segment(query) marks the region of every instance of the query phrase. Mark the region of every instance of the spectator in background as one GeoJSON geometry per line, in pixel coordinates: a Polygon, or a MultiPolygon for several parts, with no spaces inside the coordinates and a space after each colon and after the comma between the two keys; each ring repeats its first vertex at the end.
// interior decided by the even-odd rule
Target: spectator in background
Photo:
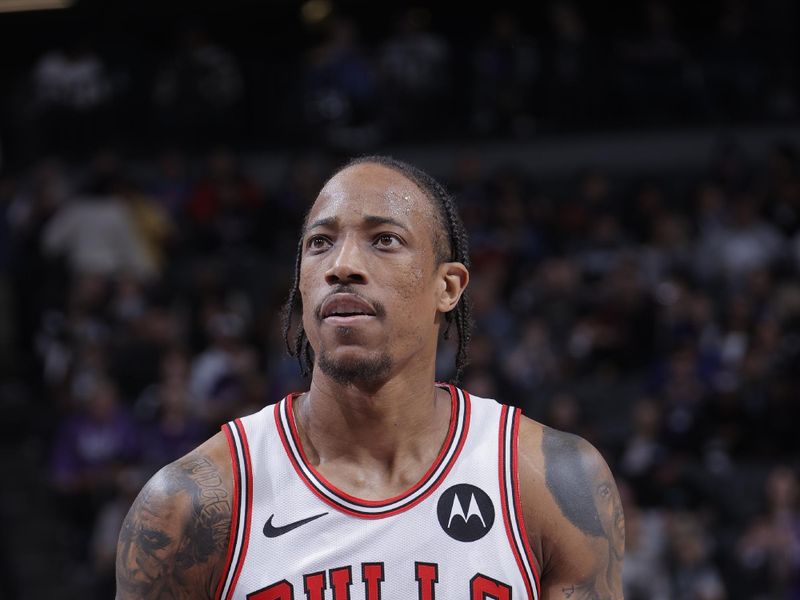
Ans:
{"type": "Polygon", "coordinates": [[[756,59],[755,45],[758,43],[757,34],[753,27],[754,18],[748,9],[748,3],[742,0],[727,0],[719,13],[715,26],[716,31],[703,44],[703,65],[707,90],[716,113],[727,118],[743,116],[755,106],[763,105],[760,95],[763,89],[763,73],[756,59]]]}
{"type": "Polygon", "coordinates": [[[429,26],[431,16],[428,10],[421,8],[412,8],[407,10],[397,19],[396,32],[384,42],[379,52],[379,70],[384,120],[393,137],[402,137],[412,132],[416,136],[419,132],[431,129],[437,130],[441,127],[445,100],[451,89],[449,62],[450,50],[445,39],[432,31],[429,26]]]}
{"type": "Polygon", "coordinates": [[[647,239],[642,249],[641,263],[644,278],[650,286],[654,287],[672,273],[681,272],[687,272],[691,266],[692,247],[688,220],[684,216],[672,211],[665,211],[650,223],[647,239]]]}
{"type": "Polygon", "coordinates": [[[521,331],[517,338],[503,353],[503,358],[500,362],[504,377],[515,389],[515,395],[531,398],[535,397],[538,389],[555,379],[558,369],[558,362],[553,351],[553,346],[547,326],[543,321],[532,317],[521,324],[521,331]]]}
{"type": "Polygon", "coordinates": [[[246,386],[251,375],[257,369],[258,363],[257,353],[245,341],[245,322],[240,315],[222,310],[211,308],[206,318],[206,324],[209,344],[192,362],[189,378],[189,390],[193,401],[197,403],[191,410],[208,422],[218,425],[240,413],[241,406],[246,402],[246,386]]]}
{"type": "Polygon", "coordinates": [[[185,212],[192,188],[192,182],[189,172],[188,162],[185,156],[177,150],[167,150],[160,153],[157,159],[157,170],[155,175],[147,188],[148,192],[158,199],[161,206],[169,216],[171,221],[178,225],[182,225],[185,219],[185,212]]]}
{"type": "Polygon", "coordinates": [[[191,230],[189,242],[195,250],[203,254],[222,253],[244,248],[256,242],[263,202],[260,190],[244,172],[236,156],[229,149],[219,148],[209,154],[207,161],[207,175],[197,183],[191,193],[186,209],[191,230]]]}
{"type": "Polygon", "coordinates": [[[150,262],[136,230],[132,215],[120,197],[118,191],[119,176],[114,158],[100,158],[90,183],[83,194],[77,196],[62,205],[46,226],[42,234],[43,252],[54,258],[63,258],[72,273],[107,276],[129,274],[139,279],[150,279],[155,273],[154,265],[150,262]]]}
{"type": "Polygon", "coordinates": [[[62,206],[71,195],[71,184],[69,173],[61,162],[53,159],[43,159],[35,164],[16,187],[16,192],[7,209],[11,236],[13,259],[11,263],[13,282],[13,319],[15,326],[17,357],[22,365],[31,360],[35,351],[35,333],[41,327],[42,314],[54,306],[60,306],[66,293],[63,269],[58,265],[53,265],[41,243],[42,234],[51,218],[62,206]],[[33,278],[32,272],[39,275],[33,278]]]}
{"type": "Polygon", "coordinates": [[[160,125],[167,137],[165,141],[204,146],[230,141],[239,131],[240,116],[244,93],[244,80],[241,68],[235,56],[225,48],[211,41],[205,28],[195,22],[184,25],[177,34],[176,51],[161,67],[156,77],[153,93],[153,97],[160,125]]]}
{"type": "Polygon", "coordinates": [[[725,600],[727,596],[719,571],[712,561],[712,543],[708,533],[699,518],[692,513],[675,513],[669,523],[669,543],[673,566],[671,577],[672,598],[679,600],[725,600]]]}
{"type": "Polygon", "coordinates": [[[663,466],[670,454],[662,439],[662,408],[655,399],[645,397],[636,401],[632,408],[632,430],[625,442],[620,460],[620,471],[629,483],[630,493],[636,497],[638,505],[649,507],[660,504],[661,500],[660,485],[658,470],[663,466]]]}
{"type": "Polygon", "coordinates": [[[49,152],[58,151],[85,151],[104,141],[112,125],[110,107],[114,91],[114,83],[101,57],[83,40],[71,39],[61,47],[45,53],[34,66],[32,76],[32,105],[41,133],[41,146],[49,152]]]}
{"type": "Polygon", "coordinates": [[[325,24],[322,41],[308,52],[303,72],[302,91],[306,120],[310,131],[317,130],[314,140],[322,139],[333,149],[351,151],[362,151],[376,142],[380,133],[378,128],[379,108],[379,95],[377,73],[374,67],[366,58],[360,45],[358,31],[355,21],[337,16],[325,24]]]}
{"type": "Polygon", "coordinates": [[[560,392],[553,395],[553,396],[547,404],[546,411],[546,420],[553,428],[583,436],[585,432],[585,421],[581,407],[574,395],[568,393],[560,392]]]}
{"type": "Polygon", "coordinates": [[[597,76],[602,70],[598,64],[597,48],[589,36],[584,18],[577,4],[571,0],[558,0],[550,4],[548,14],[551,30],[546,49],[543,53],[542,86],[545,103],[539,110],[551,120],[551,124],[567,130],[583,125],[597,125],[591,121],[597,117],[598,108],[604,107],[608,84],[597,76]]]}
{"type": "Polygon", "coordinates": [[[168,247],[175,233],[174,224],[168,212],[158,203],[156,199],[144,193],[141,187],[130,178],[121,178],[117,186],[117,194],[126,206],[136,237],[148,264],[148,270],[155,274],[160,274],[165,266],[168,247]]]}
{"type": "Polygon", "coordinates": [[[143,462],[152,472],[186,454],[206,439],[215,429],[211,420],[207,423],[196,417],[191,411],[188,381],[172,380],[159,384],[157,392],[157,409],[154,420],[143,428],[143,462]]]}
{"type": "Polygon", "coordinates": [[[643,25],[639,30],[640,34],[637,39],[624,42],[619,49],[621,72],[621,87],[624,94],[624,108],[629,115],[652,121],[663,119],[665,115],[680,115],[684,119],[693,119],[703,114],[706,108],[703,96],[701,71],[693,59],[684,41],[680,39],[673,4],[664,0],[649,0],[639,5],[643,8],[643,25]]]}
{"type": "Polygon", "coordinates": [[[738,543],[738,560],[744,576],[743,584],[755,600],[766,599],[795,600],[800,597],[800,488],[797,475],[794,471],[784,466],[774,467],[767,478],[764,492],[766,504],[764,512],[752,519],[738,543]]]}
{"type": "Polygon", "coordinates": [[[520,18],[509,12],[499,12],[493,16],[487,37],[478,44],[475,50],[473,65],[471,126],[476,133],[484,135],[511,135],[517,137],[526,137],[532,134],[536,126],[534,115],[534,96],[540,73],[540,57],[534,41],[520,31],[520,18]]]}
{"type": "Polygon", "coordinates": [[[91,385],[83,406],[78,405],[73,414],[61,423],[56,433],[51,456],[51,480],[61,500],[60,505],[72,523],[76,544],[75,552],[79,560],[87,560],[88,537],[94,517],[100,507],[114,495],[116,479],[123,467],[139,458],[140,451],[138,427],[130,415],[121,405],[114,383],[107,379],[98,379],[91,385]]]}
{"type": "Polygon", "coordinates": [[[117,282],[113,289],[113,298],[108,310],[116,318],[113,322],[114,334],[105,346],[105,351],[110,370],[127,398],[134,399],[152,382],[157,380],[162,356],[175,345],[180,343],[184,332],[180,305],[175,303],[169,294],[156,288],[144,288],[130,279],[117,282]]]}
{"type": "Polygon", "coordinates": [[[522,170],[512,165],[507,165],[498,169],[488,182],[486,193],[491,200],[489,207],[489,222],[482,224],[484,237],[476,251],[492,251],[506,257],[517,257],[522,261],[534,260],[542,254],[543,248],[542,234],[530,224],[527,206],[532,203],[531,197],[533,193],[532,186],[522,170]]]}
{"type": "Polygon", "coordinates": [[[625,553],[625,565],[623,569],[623,586],[625,600],[691,600],[687,598],[678,598],[671,593],[667,563],[668,543],[666,522],[663,512],[657,509],[645,509],[638,504],[636,494],[622,481],[619,486],[625,519],[625,553]]]}
{"type": "Polygon", "coordinates": [[[702,237],[697,248],[697,264],[704,270],[703,275],[724,281],[735,289],[743,283],[746,275],[756,269],[768,268],[773,265],[783,256],[786,249],[784,239],[773,225],[759,216],[757,200],[750,194],[744,193],[735,197],[726,219],[721,225],[707,230],[707,234],[702,237]]]}
{"type": "Polygon", "coordinates": [[[94,581],[92,587],[92,598],[109,598],[114,595],[116,586],[115,573],[116,546],[122,524],[127,513],[138,492],[145,483],[150,473],[134,466],[121,470],[115,482],[116,495],[106,503],[99,510],[92,526],[90,543],[91,557],[91,566],[93,571],[94,581]]]}

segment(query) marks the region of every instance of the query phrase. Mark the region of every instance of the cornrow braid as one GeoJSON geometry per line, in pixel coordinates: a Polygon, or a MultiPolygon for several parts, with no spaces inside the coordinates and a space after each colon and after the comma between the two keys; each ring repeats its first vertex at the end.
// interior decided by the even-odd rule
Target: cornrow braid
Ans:
{"type": "Polygon", "coordinates": [[[300,365],[302,376],[305,377],[310,373],[310,365],[313,361],[307,360],[308,348],[308,342],[303,329],[302,325],[298,330],[293,341],[290,342],[291,326],[293,314],[299,295],[299,279],[302,251],[302,245],[303,241],[302,236],[298,242],[295,260],[294,277],[293,285],[283,309],[282,321],[284,341],[288,352],[291,356],[298,358],[300,365]]]}
{"type": "MultiPolygon", "coordinates": [[[[417,185],[428,197],[437,209],[436,214],[439,227],[434,241],[437,264],[444,262],[459,262],[470,268],[468,237],[457,210],[453,196],[449,194],[442,184],[426,172],[405,162],[386,156],[375,155],[360,157],[352,160],[334,172],[328,181],[350,166],[361,164],[377,164],[399,172],[417,185]]],[[[290,341],[292,320],[300,296],[299,286],[302,246],[302,235],[298,245],[294,271],[294,282],[283,310],[283,331],[285,343],[290,356],[297,357],[303,377],[309,375],[313,364],[312,350],[301,324],[293,339],[290,341]]],[[[442,337],[449,339],[451,326],[455,322],[458,339],[458,345],[455,360],[456,371],[452,381],[459,382],[468,359],[467,350],[471,335],[471,304],[465,292],[454,309],[445,314],[446,326],[442,337]]]]}

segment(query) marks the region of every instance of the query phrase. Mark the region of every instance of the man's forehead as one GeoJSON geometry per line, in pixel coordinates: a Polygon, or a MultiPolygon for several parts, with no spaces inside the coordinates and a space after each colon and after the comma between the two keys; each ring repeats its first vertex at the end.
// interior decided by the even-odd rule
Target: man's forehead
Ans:
{"type": "Polygon", "coordinates": [[[329,180],[321,191],[309,212],[308,224],[323,219],[339,219],[357,217],[366,215],[383,216],[404,221],[411,221],[416,216],[429,218],[433,210],[431,203],[425,194],[414,182],[398,171],[380,165],[370,164],[359,164],[344,169],[329,180]]]}

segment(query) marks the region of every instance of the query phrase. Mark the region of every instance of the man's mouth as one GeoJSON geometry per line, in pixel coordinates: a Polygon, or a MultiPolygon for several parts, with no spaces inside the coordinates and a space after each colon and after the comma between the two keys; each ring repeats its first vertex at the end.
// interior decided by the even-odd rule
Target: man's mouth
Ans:
{"type": "Polygon", "coordinates": [[[324,321],[337,324],[345,324],[376,317],[376,312],[370,303],[360,297],[353,294],[343,293],[338,293],[330,296],[323,301],[319,311],[321,319],[324,321]]]}

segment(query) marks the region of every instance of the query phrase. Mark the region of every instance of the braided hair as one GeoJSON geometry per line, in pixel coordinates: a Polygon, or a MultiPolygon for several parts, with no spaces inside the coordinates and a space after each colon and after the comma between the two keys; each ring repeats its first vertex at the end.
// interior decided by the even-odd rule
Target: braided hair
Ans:
{"type": "MultiPolygon", "coordinates": [[[[328,181],[347,168],[361,164],[377,164],[399,172],[413,182],[421,189],[436,208],[437,229],[434,242],[437,265],[446,262],[459,262],[470,268],[467,233],[459,216],[454,199],[435,178],[418,168],[389,156],[371,155],[353,159],[333,173],[328,181]]],[[[299,290],[301,259],[303,247],[302,234],[297,247],[294,271],[294,283],[283,309],[283,331],[285,344],[290,355],[297,358],[303,376],[309,375],[313,362],[312,349],[301,323],[292,340],[291,331],[292,317],[300,296],[299,290]]],[[[443,336],[448,340],[451,327],[455,321],[458,338],[458,345],[455,361],[456,371],[452,381],[458,382],[467,363],[467,348],[471,335],[471,308],[469,299],[464,292],[455,308],[445,314],[446,326],[443,336]]]]}

